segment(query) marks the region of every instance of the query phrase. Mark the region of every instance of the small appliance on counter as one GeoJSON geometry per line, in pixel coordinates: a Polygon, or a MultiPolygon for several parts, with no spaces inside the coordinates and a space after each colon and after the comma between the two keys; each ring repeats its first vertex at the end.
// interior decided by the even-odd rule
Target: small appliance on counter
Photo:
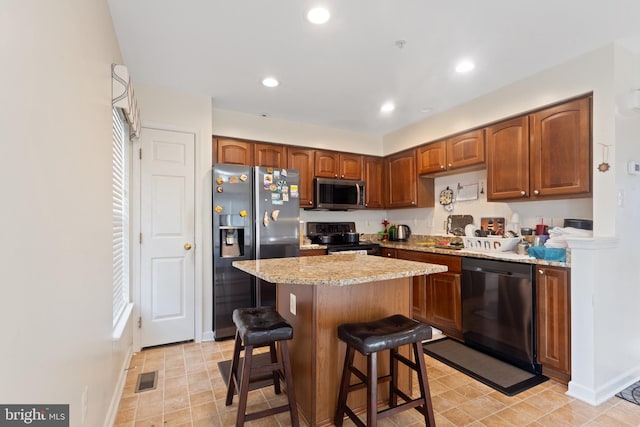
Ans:
{"type": "Polygon", "coordinates": [[[392,241],[407,241],[411,234],[411,230],[408,225],[400,224],[401,225],[396,225],[389,229],[389,239],[392,241]]]}

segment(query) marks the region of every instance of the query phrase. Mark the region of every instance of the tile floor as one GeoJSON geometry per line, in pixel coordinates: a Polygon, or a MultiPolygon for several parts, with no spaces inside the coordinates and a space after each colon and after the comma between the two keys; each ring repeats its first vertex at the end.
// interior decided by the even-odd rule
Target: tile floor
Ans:
{"type": "MultiPolygon", "coordinates": [[[[235,425],[237,396],[232,406],[226,407],[224,403],[226,388],[217,367],[217,362],[232,358],[233,339],[221,342],[187,343],[145,350],[133,356],[115,422],[115,427],[213,426],[218,427],[235,425]],[[157,389],[138,393],[134,392],[138,375],[143,372],[159,370],[157,389]]],[[[640,407],[615,397],[596,407],[574,399],[565,395],[566,387],[560,383],[549,381],[512,397],[506,396],[425,355],[436,421],[439,427],[461,426],[488,427],[517,426],[588,426],[597,427],[640,426],[640,407]]],[[[272,387],[249,392],[249,407],[259,409],[272,405],[281,405],[283,397],[275,395],[272,387]]],[[[380,422],[383,427],[400,427],[425,425],[417,411],[409,410],[380,422]]],[[[289,413],[283,413],[276,416],[250,422],[247,426],[290,426],[289,413]]],[[[345,420],[344,426],[351,427],[353,423],[345,420]]]]}

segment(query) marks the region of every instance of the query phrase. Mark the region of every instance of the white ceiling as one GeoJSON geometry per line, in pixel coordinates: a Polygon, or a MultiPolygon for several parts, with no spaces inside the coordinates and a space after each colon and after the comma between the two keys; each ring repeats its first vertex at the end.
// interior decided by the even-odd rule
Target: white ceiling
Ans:
{"type": "Polygon", "coordinates": [[[573,57],[619,39],[635,49],[640,39],[640,0],[539,0],[526,2],[510,0],[317,0],[108,0],[125,63],[130,69],[134,81],[212,97],[214,108],[255,114],[378,135],[382,135],[479,96],[573,57]],[[331,11],[331,20],[322,27],[306,22],[306,12],[315,5],[323,5],[331,11]],[[471,58],[476,64],[475,70],[465,76],[454,72],[455,63],[462,58],[471,58]],[[282,84],[271,90],[260,84],[265,75],[277,77],[282,84]],[[397,105],[390,115],[380,113],[380,105],[389,99],[397,105]],[[396,40],[407,40],[403,49],[396,46],[396,40]]]}

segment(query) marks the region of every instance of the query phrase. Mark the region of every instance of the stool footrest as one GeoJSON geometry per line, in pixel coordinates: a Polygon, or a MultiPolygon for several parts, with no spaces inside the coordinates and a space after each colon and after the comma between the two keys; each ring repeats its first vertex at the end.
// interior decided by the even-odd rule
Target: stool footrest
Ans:
{"type": "Polygon", "coordinates": [[[263,410],[245,414],[245,421],[250,421],[277,414],[290,411],[289,405],[282,405],[282,406],[266,409],[263,410]]]}
{"type": "MultiPolygon", "coordinates": [[[[361,382],[355,384],[349,385],[348,390],[348,392],[350,392],[365,388],[367,387],[367,383],[365,382],[361,382]]],[[[385,375],[387,376],[379,377],[378,380],[378,385],[385,383],[390,382],[392,379],[391,375],[385,375]]]]}
{"type": "Polygon", "coordinates": [[[411,400],[402,404],[382,410],[378,414],[378,419],[381,419],[390,416],[394,415],[405,410],[410,409],[416,408],[417,409],[422,409],[418,407],[424,406],[424,399],[418,398],[419,399],[411,400]]]}

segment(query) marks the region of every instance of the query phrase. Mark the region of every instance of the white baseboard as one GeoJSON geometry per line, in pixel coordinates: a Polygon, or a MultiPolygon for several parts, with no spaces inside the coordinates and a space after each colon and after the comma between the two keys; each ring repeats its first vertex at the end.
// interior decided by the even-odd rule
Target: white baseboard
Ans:
{"type": "Polygon", "coordinates": [[[617,393],[623,390],[640,379],[640,367],[624,373],[602,385],[593,389],[578,384],[573,380],[569,382],[567,394],[570,396],[595,406],[600,405],[612,397],[617,393]]]}
{"type": "Polygon", "coordinates": [[[202,334],[202,340],[203,342],[208,341],[214,341],[214,335],[213,331],[207,331],[202,334]]]}
{"type": "Polygon", "coordinates": [[[123,391],[126,380],[128,370],[133,354],[133,346],[130,344],[123,365],[121,369],[121,373],[119,377],[105,418],[104,427],[113,427],[117,414],[119,404],[123,391]]]}

